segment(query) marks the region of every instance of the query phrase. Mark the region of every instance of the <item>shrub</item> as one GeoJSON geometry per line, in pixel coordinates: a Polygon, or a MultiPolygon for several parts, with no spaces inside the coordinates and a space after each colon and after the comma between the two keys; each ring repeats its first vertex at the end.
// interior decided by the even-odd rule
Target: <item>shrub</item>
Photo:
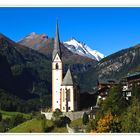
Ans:
{"type": "Polygon", "coordinates": [[[22,114],[17,114],[17,115],[12,117],[11,120],[11,124],[14,126],[12,127],[16,126],[21,123],[25,121],[26,120],[23,116],[22,114]]]}
{"type": "Polygon", "coordinates": [[[55,120],[54,123],[56,127],[65,127],[67,125],[65,124],[70,124],[71,122],[71,121],[68,117],[64,116],[63,117],[59,117],[61,118],[55,120]]]}
{"type": "Polygon", "coordinates": [[[84,126],[85,125],[89,122],[89,118],[87,114],[85,113],[87,112],[84,112],[82,121],[83,121],[84,126]]]}
{"type": "Polygon", "coordinates": [[[53,118],[54,120],[59,119],[62,115],[62,111],[61,113],[60,109],[56,109],[53,113],[53,118]]]}

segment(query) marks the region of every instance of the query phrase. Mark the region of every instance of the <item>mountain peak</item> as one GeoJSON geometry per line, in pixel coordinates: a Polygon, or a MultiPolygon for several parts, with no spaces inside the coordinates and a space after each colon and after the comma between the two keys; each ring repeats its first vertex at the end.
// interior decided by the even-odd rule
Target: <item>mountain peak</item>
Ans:
{"type": "Polygon", "coordinates": [[[68,41],[74,40],[77,41],[74,37],[71,37],[68,41]]]}
{"type": "Polygon", "coordinates": [[[40,37],[43,38],[47,38],[48,39],[49,38],[46,33],[44,33],[40,34],[40,37]]]}
{"type": "MultiPolygon", "coordinates": [[[[25,39],[34,39],[39,36],[34,32],[33,32],[29,34],[24,38],[25,39]]],[[[20,40],[21,42],[23,39],[20,40]]]]}
{"type": "Polygon", "coordinates": [[[30,46],[34,41],[36,42],[37,39],[40,42],[40,41],[44,41],[49,38],[45,33],[38,34],[36,32],[32,32],[25,37],[18,41],[18,43],[20,43],[24,45],[28,44],[27,46],[29,45],[30,46]],[[24,42],[23,44],[22,42],[24,42]],[[24,44],[25,43],[25,44],[24,44]]]}
{"type": "MultiPolygon", "coordinates": [[[[104,55],[99,52],[95,50],[93,50],[84,43],[79,41],[74,37],[72,37],[67,41],[62,43],[68,50],[75,54],[76,54],[93,59],[98,61],[102,59],[103,57],[104,59],[104,55]]],[[[47,40],[49,40],[49,38],[45,33],[39,34],[35,34],[37,33],[33,32],[31,33],[27,36],[19,41],[17,42],[19,43],[26,46],[30,46],[29,47],[34,49],[37,50],[41,48],[46,48],[46,44],[45,46],[47,40]]]]}
{"type": "Polygon", "coordinates": [[[68,40],[69,41],[63,42],[63,43],[65,47],[66,47],[72,52],[80,55],[85,56],[98,61],[102,59],[103,57],[104,59],[104,55],[99,52],[95,50],[93,50],[86,44],[82,42],[77,41],[74,37],[73,37],[68,40]]]}
{"type": "Polygon", "coordinates": [[[28,35],[32,36],[35,36],[36,34],[37,33],[33,32],[28,35]]]}

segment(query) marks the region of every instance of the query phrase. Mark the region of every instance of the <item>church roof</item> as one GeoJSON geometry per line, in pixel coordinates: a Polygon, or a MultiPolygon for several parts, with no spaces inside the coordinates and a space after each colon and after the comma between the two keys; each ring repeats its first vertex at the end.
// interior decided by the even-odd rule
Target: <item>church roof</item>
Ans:
{"type": "Polygon", "coordinates": [[[56,55],[58,52],[60,59],[61,57],[61,50],[60,45],[59,34],[58,27],[58,23],[56,23],[56,31],[54,43],[54,48],[52,56],[52,58],[53,60],[56,55]]]}
{"type": "Polygon", "coordinates": [[[69,86],[73,85],[73,78],[70,70],[69,68],[62,82],[62,87],[64,85],[65,86],[69,86]]]}

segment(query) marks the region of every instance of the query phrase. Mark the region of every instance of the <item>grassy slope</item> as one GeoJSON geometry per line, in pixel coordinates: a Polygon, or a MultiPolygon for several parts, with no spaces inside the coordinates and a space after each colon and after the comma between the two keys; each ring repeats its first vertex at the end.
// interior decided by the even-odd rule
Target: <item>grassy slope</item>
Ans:
{"type": "Polygon", "coordinates": [[[14,129],[9,130],[10,134],[11,132],[14,133],[29,133],[34,132],[35,133],[39,132],[43,132],[42,126],[41,122],[42,123],[40,119],[33,119],[31,120],[30,120],[21,124],[16,127],[12,128],[14,129]]]}
{"type": "Polygon", "coordinates": [[[0,111],[2,114],[3,119],[13,117],[11,116],[16,116],[18,114],[22,114],[24,118],[28,119],[32,116],[31,115],[18,112],[11,112],[0,110],[0,111]]]}
{"type": "Polygon", "coordinates": [[[76,133],[80,133],[82,132],[78,130],[84,127],[83,126],[82,119],[80,118],[71,122],[70,127],[75,129],[76,133]]]}
{"type": "Polygon", "coordinates": [[[66,127],[56,128],[56,127],[50,132],[55,133],[68,133],[67,128],[66,127]]]}
{"type": "MultiPolygon", "coordinates": [[[[42,119],[38,119],[34,118],[34,119],[28,121],[21,124],[10,130],[9,129],[9,133],[32,133],[30,132],[37,133],[44,133],[42,122],[42,119]]],[[[55,127],[53,128],[49,131],[47,132],[50,133],[68,133],[67,129],[65,128],[67,127],[63,127],[59,128],[55,127]]],[[[76,120],[71,122],[70,127],[75,128],[75,129],[79,127],[82,127],[82,119],[78,119],[76,120]]],[[[53,122],[50,120],[46,120],[46,124],[48,127],[52,127],[53,126],[53,122]]]]}
{"type": "MultiPolygon", "coordinates": [[[[35,119],[30,120],[19,125],[15,127],[8,131],[10,132],[7,133],[44,133],[42,122],[43,121],[42,119],[38,119],[34,118],[35,119]]],[[[57,129],[56,127],[52,129],[51,132],[48,133],[66,133],[67,131],[66,127],[58,128],[57,129]]],[[[50,120],[46,120],[46,124],[49,128],[50,127],[53,125],[53,122],[50,120]]]]}
{"type": "Polygon", "coordinates": [[[80,118],[71,122],[70,126],[73,127],[80,126],[78,127],[82,126],[82,119],[80,118]]]}

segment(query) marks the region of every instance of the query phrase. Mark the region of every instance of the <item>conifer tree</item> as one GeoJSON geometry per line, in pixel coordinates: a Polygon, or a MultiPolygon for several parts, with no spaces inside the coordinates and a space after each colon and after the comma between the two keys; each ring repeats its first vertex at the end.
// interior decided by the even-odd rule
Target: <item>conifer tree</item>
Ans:
{"type": "Polygon", "coordinates": [[[83,121],[84,126],[85,125],[89,122],[89,118],[86,112],[84,112],[82,121],[83,121]]]}

